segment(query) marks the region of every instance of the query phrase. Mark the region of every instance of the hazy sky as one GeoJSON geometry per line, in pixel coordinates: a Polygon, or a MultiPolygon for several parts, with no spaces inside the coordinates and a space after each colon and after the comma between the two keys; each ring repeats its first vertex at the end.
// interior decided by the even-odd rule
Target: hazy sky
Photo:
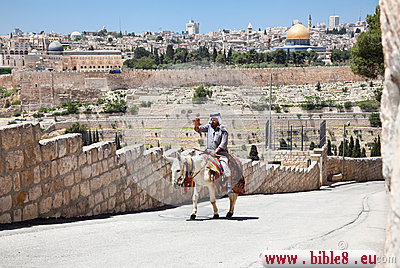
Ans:
{"type": "Polygon", "coordinates": [[[205,33],[222,29],[245,29],[250,21],[255,29],[276,26],[290,26],[293,19],[299,19],[301,23],[307,24],[308,14],[312,15],[313,25],[319,22],[325,22],[328,26],[328,19],[330,15],[340,15],[340,22],[356,22],[360,16],[365,20],[365,15],[374,13],[375,7],[379,1],[375,0],[284,0],[273,1],[267,0],[250,1],[224,0],[154,0],[150,1],[124,0],[68,0],[64,1],[54,0],[15,0],[11,1],[1,1],[0,34],[9,34],[16,26],[25,32],[54,31],[60,33],[69,33],[73,31],[98,30],[105,26],[110,30],[119,30],[119,21],[121,21],[121,31],[135,32],[169,30],[180,32],[185,30],[185,25],[191,18],[200,24],[200,32],[205,33]]]}

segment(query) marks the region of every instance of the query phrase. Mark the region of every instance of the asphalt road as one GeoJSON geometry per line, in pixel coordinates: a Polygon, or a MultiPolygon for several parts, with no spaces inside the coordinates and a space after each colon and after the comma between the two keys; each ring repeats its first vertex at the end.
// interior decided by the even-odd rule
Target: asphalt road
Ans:
{"type": "MultiPolygon", "coordinates": [[[[33,226],[25,225],[11,225],[5,230],[0,231],[0,266],[5,267],[186,267],[262,267],[259,256],[264,249],[338,249],[338,244],[347,245],[348,249],[371,249],[376,251],[378,256],[383,256],[388,199],[384,187],[384,182],[350,183],[328,187],[317,191],[286,194],[240,196],[237,202],[236,212],[233,219],[211,220],[212,208],[209,202],[199,203],[198,220],[192,221],[187,220],[191,212],[191,205],[156,211],[111,216],[99,219],[77,220],[65,223],[52,220],[37,222],[33,226]]],[[[226,215],[229,199],[224,198],[217,200],[221,215],[226,215]]]]}

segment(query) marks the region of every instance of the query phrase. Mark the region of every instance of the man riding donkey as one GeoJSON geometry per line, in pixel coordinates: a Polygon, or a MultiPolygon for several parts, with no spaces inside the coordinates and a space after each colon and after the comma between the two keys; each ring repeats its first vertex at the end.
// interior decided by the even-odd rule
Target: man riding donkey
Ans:
{"type": "Polygon", "coordinates": [[[228,153],[228,132],[225,126],[223,125],[220,113],[214,113],[210,115],[208,123],[204,125],[201,125],[199,117],[195,119],[195,123],[194,130],[199,133],[206,132],[206,148],[205,153],[209,154],[210,156],[208,160],[208,166],[213,172],[215,181],[223,174],[225,175],[223,190],[226,185],[228,193],[234,192],[238,194],[244,194],[244,182],[240,160],[232,155],[228,153]]]}

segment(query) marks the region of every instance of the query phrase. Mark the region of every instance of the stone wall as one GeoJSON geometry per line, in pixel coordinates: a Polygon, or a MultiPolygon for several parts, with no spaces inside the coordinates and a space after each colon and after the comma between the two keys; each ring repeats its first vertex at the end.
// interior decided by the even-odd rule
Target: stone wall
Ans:
{"type": "Polygon", "coordinates": [[[15,88],[20,85],[21,85],[21,80],[20,73],[18,72],[12,71],[12,74],[6,74],[0,75],[0,86],[7,88],[15,88]]]}
{"type": "MultiPolygon", "coordinates": [[[[344,181],[354,180],[359,182],[362,181],[379,180],[383,180],[382,167],[382,157],[357,158],[353,158],[345,157],[344,176],[344,181]]],[[[339,156],[327,156],[327,173],[328,179],[332,177],[332,175],[341,174],[342,168],[343,158],[339,156]]]]}
{"type": "MultiPolygon", "coordinates": [[[[154,148],[145,151],[143,145],[128,146],[116,151],[114,142],[100,142],[83,148],[80,134],[69,134],[49,139],[40,140],[41,134],[39,125],[25,124],[7,126],[0,129],[0,223],[6,223],[23,221],[37,218],[90,216],[99,214],[141,210],[174,204],[180,204],[191,200],[191,188],[186,196],[181,188],[172,188],[170,165],[164,158],[162,148],[154,148]]],[[[247,193],[271,193],[290,192],[319,189],[319,176],[318,159],[306,169],[272,166],[268,166],[264,163],[243,160],[244,172],[247,181],[246,188],[247,193]]],[[[209,196],[205,188],[200,191],[200,197],[209,196]]],[[[173,149],[165,153],[177,156],[173,149]]]]}
{"type": "Polygon", "coordinates": [[[309,67],[257,69],[211,69],[189,70],[139,70],[125,71],[120,74],[111,74],[104,72],[59,72],[37,71],[22,71],[18,73],[21,83],[21,103],[26,106],[39,107],[43,106],[47,107],[59,105],[62,101],[77,100],[88,102],[94,102],[106,92],[111,90],[144,87],[153,87],[164,88],[188,86],[209,85],[234,86],[265,86],[269,84],[270,75],[273,75],[273,85],[287,85],[325,83],[331,82],[358,81],[362,80],[359,76],[355,76],[347,66],[341,67],[309,67]]]}
{"type": "MultiPolygon", "coordinates": [[[[382,96],[381,113],[382,124],[383,128],[382,133],[382,149],[383,171],[389,192],[391,207],[388,220],[386,246],[386,256],[395,257],[399,262],[400,258],[400,161],[400,117],[399,115],[400,109],[399,105],[400,101],[400,74],[399,70],[400,64],[399,50],[400,36],[400,21],[399,17],[400,3],[396,0],[380,0],[381,15],[380,19],[381,23],[382,38],[385,66],[385,75],[384,88],[382,96]]],[[[391,263],[385,267],[398,267],[399,264],[391,263]]]]}
{"type": "Polygon", "coordinates": [[[272,151],[270,155],[270,161],[279,162],[284,166],[294,166],[296,167],[307,168],[309,163],[309,160],[311,160],[311,155],[312,151],[295,151],[283,150],[280,150],[276,151],[272,151]]]}

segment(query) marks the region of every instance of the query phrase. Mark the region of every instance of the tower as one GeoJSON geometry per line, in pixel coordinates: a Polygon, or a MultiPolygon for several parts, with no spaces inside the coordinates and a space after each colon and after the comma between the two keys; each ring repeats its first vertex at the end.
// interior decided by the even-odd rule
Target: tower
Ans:
{"type": "Polygon", "coordinates": [[[312,22],[311,15],[309,15],[308,24],[308,28],[311,29],[312,27],[312,22]]]}
{"type": "Polygon", "coordinates": [[[248,33],[251,34],[253,30],[253,28],[251,24],[252,23],[249,23],[248,27],[247,30],[248,28],[248,33]]]}

